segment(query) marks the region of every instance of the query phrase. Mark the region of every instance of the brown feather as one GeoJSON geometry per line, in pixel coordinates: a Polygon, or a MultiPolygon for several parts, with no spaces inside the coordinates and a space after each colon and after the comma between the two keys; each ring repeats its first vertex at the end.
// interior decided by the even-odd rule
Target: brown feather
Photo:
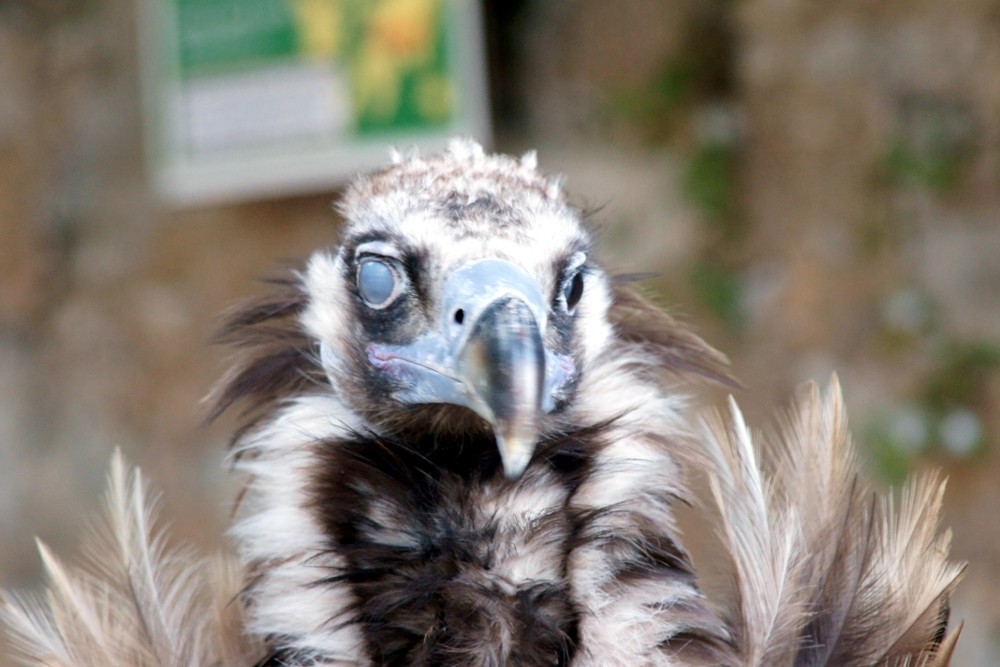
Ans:
{"type": "Polygon", "coordinates": [[[947,667],[951,664],[952,658],[963,628],[963,624],[959,622],[959,625],[946,636],[937,649],[935,655],[927,662],[927,667],[947,667]]]}
{"type": "Polygon", "coordinates": [[[695,334],[640,293],[635,286],[617,279],[614,284],[613,304],[609,313],[609,318],[616,328],[619,338],[624,342],[640,343],[647,349],[655,353],[665,370],[688,376],[694,374],[733,388],[742,388],[741,384],[731,373],[727,357],[695,334]]]}
{"type": "Polygon", "coordinates": [[[781,666],[947,665],[956,637],[941,642],[947,623],[947,599],[961,575],[962,567],[947,561],[950,533],[937,531],[944,484],[936,474],[912,480],[903,490],[898,512],[890,498],[876,498],[860,481],[836,378],[824,398],[812,384],[784,420],[777,439],[771,438],[771,456],[760,463],[761,452],[734,402],[730,425],[718,419],[706,423],[707,464],[711,487],[722,518],[722,539],[732,559],[737,599],[730,617],[745,666],[781,666]]]}
{"type": "Polygon", "coordinates": [[[223,315],[221,328],[215,339],[216,343],[232,346],[238,350],[235,362],[205,400],[208,406],[207,421],[213,421],[236,404],[242,404],[241,423],[231,441],[236,441],[283,398],[301,393],[323,381],[324,376],[312,342],[300,329],[296,320],[306,306],[307,296],[296,278],[268,280],[278,288],[267,294],[239,303],[223,315]]]}

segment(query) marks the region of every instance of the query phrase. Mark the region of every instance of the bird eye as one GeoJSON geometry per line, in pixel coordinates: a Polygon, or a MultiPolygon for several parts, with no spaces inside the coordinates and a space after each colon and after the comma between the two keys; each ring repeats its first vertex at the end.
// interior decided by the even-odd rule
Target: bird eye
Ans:
{"type": "Polygon", "coordinates": [[[582,271],[577,271],[569,281],[567,281],[563,289],[563,294],[568,312],[572,312],[582,297],[584,285],[582,271]]]}
{"type": "Polygon", "coordinates": [[[395,268],[384,260],[371,258],[360,261],[357,273],[357,284],[359,293],[361,297],[369,307],[377,309],[387,306],[401,290],[399,275],[395,268]]]}

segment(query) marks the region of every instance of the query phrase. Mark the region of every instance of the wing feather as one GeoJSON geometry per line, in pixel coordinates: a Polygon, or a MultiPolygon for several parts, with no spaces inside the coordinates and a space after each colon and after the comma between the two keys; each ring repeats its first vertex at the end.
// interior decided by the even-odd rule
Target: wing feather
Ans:
{"type": "Polygon", "coordinates": [[[189,549],[170,546],[163,530],[157,527],[157,505],[138,470],[129,472],[119,452],[114,455],[102,519],[84,542],[81,567],[68,567],[42,543],[38,544],[48,586],[43,596],[4,592],[0,601],[0,618],[6,623],[12,646],[25,664],[55,667],[181,667],[249,664],[251,648],[240,632],[239,605],[234,602],[240,580],[225,557],[202,558],[189,549]]]}
{"type": "Polygon", "coordinates": [[[694,376],[702,377],[732,388],[742,388],[741,384],[730,371],[728,358],[639,292],[636,287],[619,280],[614,283],[614,300],[609,315],[622,341],[639,343],[655,355],[664,370],[689,377],[694,376]]]}
{"type": "Polygon", "coordinates": [[[860,479],[839,386],[835,377],[824,396],[815,385],[808,386],[764,446],[755,440],[735,403],[731,401],[729,422],[716,418],[704,422],[709,482],[721,517],[721,537],[731,560],[736,599],[729,617],[745,666],[798,667],[889,665],[948,665],[958,633],[945,636],[948,617],[948,598],[961,576],[963,566],[949,562],[950,533],[937,530],[945,486],[940,475],[932,473],[915,478],[902,488],[898,509],[891,495],[879,498],[860,479]]]}
{"type": "Polygon", "coordinates": [[[720,510],[722,538],[732,558],[734,582],[738,595],[735,612],[730,618],[739,651],[748,665],[785,664],[797,646],[799,620],[805,612],[801,591],[795,587],[802,568],[801,555],[795,549],[794,531],[796,519],[792,510],[773,497],[780,490],[762,474],[752,436],[736,403],[730,400],[731,426],[727,428],[720,419],[706,422],[708,451],[713,467],[709,480],[714,498],[720,510]]]}

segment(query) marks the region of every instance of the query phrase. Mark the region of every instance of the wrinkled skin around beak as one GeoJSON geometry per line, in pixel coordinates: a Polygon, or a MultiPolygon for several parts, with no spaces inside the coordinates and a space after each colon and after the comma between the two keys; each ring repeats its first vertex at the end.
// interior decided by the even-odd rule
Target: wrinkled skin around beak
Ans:
{"type": "Polygon", "coordinates": [[[395,399],[408,404],[446,403],[470,408],[492,425],[506,476],[516,480],[528,466],[539,438],[539,424],[543,414],[552,411],[575,372],[571,358],[545,350],[544,332],[547,321],[547,306],[535,281],[513,263],[492,259],[473,262],[454,270],[444,284],[437,326],[405,345],[370,344],[367,356],[375,367],[400,380],[404,388],[393,394],[395,399]]]}

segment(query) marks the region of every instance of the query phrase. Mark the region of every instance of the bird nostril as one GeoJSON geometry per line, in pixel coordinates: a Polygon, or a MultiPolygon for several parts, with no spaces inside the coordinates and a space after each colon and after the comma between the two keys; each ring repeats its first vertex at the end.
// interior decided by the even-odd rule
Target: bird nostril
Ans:
{"type": "Polygon", "coordinates": [[[454,316],[454,321],[458,324],[462,324],[464,320],[464,310],[460,308],[455,311],[454,316]]]}

